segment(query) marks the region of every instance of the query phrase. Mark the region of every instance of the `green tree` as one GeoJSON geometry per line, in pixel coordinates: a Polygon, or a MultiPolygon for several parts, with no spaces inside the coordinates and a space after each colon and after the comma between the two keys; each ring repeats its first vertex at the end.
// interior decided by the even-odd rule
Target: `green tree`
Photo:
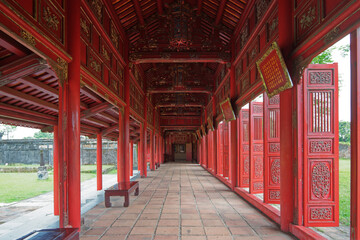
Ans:
{"type": "Polygon", "coordinates": [[[335,49],[337,49],[334,47],[332,47],[327,49],[318,55],[319,56],[314,57],[311,63],[312,64],[326,64],[333,63],[334,61],[332,57],[332,54],[335,49]]]}
{"type": "Polygon", "coordinates": [[[38,139],[52,139],[53,137],[53,133],[47,132],[43,132],[39,131],[35,133],[34,134],[33,138],[38,139]]]}
{"type": "Polygon", "coordinates": [[[10,134],[16,130],[16,126],[8,125],[4,124],[0,124],[0,138],[1,140],[3,136],[6,136],[7,140],[8,139],[10,138],[10,134]]]}
{"type": "Polygon", "coordinates": [[[350,122],[344,121],[340,121],[339,124],[339,141],[342,142],[350,142],[351,131],[350,126],[350,122]]]}

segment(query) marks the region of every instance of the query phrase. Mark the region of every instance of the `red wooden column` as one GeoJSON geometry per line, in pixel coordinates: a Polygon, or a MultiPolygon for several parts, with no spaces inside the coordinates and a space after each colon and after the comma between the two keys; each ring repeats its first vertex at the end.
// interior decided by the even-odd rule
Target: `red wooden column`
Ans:
{"type": "Polygon", "coordinates": [[[97,190],[102,190],[102,137],[101,133],[98,133],[97,136],[97,172],[97,190]]]}
{"type": "Polygon", "coordinates": [[[155,152],[155,140],[154,142],[155,134],[154,135],[155,130],[153,129],[152,128],[150,135],[150,168],[153,172],[155,169],[155,164],[156,160],[155,157],[156,159],[155,152]]]}
{"type": "Polygon", "coordinates": [[[59,147],[58,130],[58,126],[54,126],[53,147],[53,166],[54,170],[53,171],[53,180],[54,198],[54,215],[58,216],[59,214],[59,147]]]}
{"type": "Polygon", "coordinates": [[[66,128],[66,134],[65,145],[67,156],[65,154],[65,160],[67,157],[67,179],[68,185],[66,197],[68,206],[68,223],[63,226],[69,225],[80,230],[81,224],[81,206],[80,157],[80,61],[81,57],[80,30],[80,1],[67,0],[67,32],[68,53],[72,56],[72,60],[69,64],[68,73],[68,80],[67,97],[68,97],[66,113],[66,119],[67,123],[66,128]]]}
{"type": "Polygon", "coordinates": [[[134,145],[133,141],[130,141],[129,147],[130,161],[130,176],[133,176],[133,153],[134,155],[133,151],[133,147],[134,145]]]}
{"type": "Polygon", "coordinates": [[[124,187],[127,188],[130,186],[130,154],[128,150],[129,149],[130,139],[130,71],[128,63],[125,67],[124,72],[124,96],[126,105],[124,108],[124,133],[123,131],[124,136],[123,140],[124,159],[123,161],[124,165],[124,182],[126,183],[124,187]]]}
{"type": "Polygon", "coordinates": [[[350,235],[351,239],[360,239],[360,28],[351,33],[350,38],[351,40],[350,44],[351,72],[351,225],[351,231],[350,235]]]}
{"type": "MultiPolygon", "coordinates": [[[[283,91],[280,95],[280,120],[281,124],[280,133],[280,193],[281,196],[280,201],[281,206],[280,225],[282,231],[288,232],[290,224],[293,220],[294,205],[294,201],[293,197],[295,193],[294,189],[293,158],[293,131],[292,127],[293,123],[292,118],[292,113],[293,109],[292,102],[292,95],[296,93],[295,88],[283,91]]],[[[292,50],[292,8],[292,1],[284,0],[279,0],[278,4],[279,22],[279,37],[278,44],[286,61],[292,50]]],[[[289,69],[292,66],[286,65],[289,69]]]]}
{"type": "Polygon", "coordinates": [[[122,183],[125,182],[125,166],[124,162],[125,158],[124,139],[124,112],[123,108],[120,108],[119,113],[119,127],[118,132],[119,130],[118,143],[118,150],[117,169],[118,183],[122,183]]]}
{"type": "MultiPolygon", "coordinates": [[[[216,120],[212,119],[213,120],[214,130],[212,133],[212,146],[213,164],[213,171],[216,176],[217,173],[217,160],[218,162],[217,153],[217,128],[215,126],[215,121],[216,120]]],[[[215,98],[212,103],[213,105],[213,113],[216,113],[216,103],[215,98]]],[[[214,116],[209,116],[212,117],[214,116]]]]}
{"type": "Polygon", "coordinates": [[[141,178],[144,175],[143,170],[143,143],[144,145],[143,140],[143,125],[141,122],[140,127],[140,136],[138,144],[138,170],[140,174],[141,178]]]}
{"type": "MultiPolygon", "coordinates": [[[[235,186],[237,186],[237,120],[233,120],[229,122],[229,179],[233,190],[235,186]]],[[[230,71],[230,98],[231,100],[235,100],[236,95],[236,91],[235,74],[235,67],[236,66],[232,65],[230,71]]]]}

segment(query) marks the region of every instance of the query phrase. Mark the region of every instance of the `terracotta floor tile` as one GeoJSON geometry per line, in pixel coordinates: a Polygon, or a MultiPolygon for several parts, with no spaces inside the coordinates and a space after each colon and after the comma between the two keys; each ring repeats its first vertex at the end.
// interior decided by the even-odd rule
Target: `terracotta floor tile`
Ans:
{"type": "Polygon", "coordinates": [[[144,234],[138,235],[137,234],[133,235],[132,234],[128,236],[127,240],[151,240],[153,236],[154,235],[150,235],[148,234],[149,235],[144,234]]]}
{"type": "Polygon", "coordinates": [[[125,235],[129,233],[131,229],[131,227],[110,227],[108,231],[107,230],[106,235],[121,235],[121,234],[125,235]]]}
{"type": "Polygon", "coordinates": [[[148,227],[153,227],[157,225],[158,221],[157,219],[149,219],[151,220],[145,219],[140,219],[136,222],[135,227],[143,226],[148,227]]]}
{"type": "Polygon", "coordinates": [[[134,227],[131,232],[131,235],[140,234],[153,234],[155,230],[155,227],[134,227]]]}
{"type": "Polygon", "coordinates": [[[181,233],[183,235],[205,235],[205,233],[203,227],[190,227],[182,226],[181,233]]]}
{"type": "Polygon", "coordinates": [[[210,235],[219,236],[230,236],[230,234],[229,230],[225,227],[205,227],[205,232],[207,236],[212,236],[210,235]]]}
{"type": "Polygon", "coordinates": [[[155,213],[144,213],[140,215],[140,219],[158,219],[160,215],[161,214],[155,213]]]}
{"type": "Polygon", "coordinates": [[[200,215],[196,214],[181,214],[181,219],[189,219],[191,220],[200,219],[200,215]]]}
{"type": "Polygon", "coordinates": [[[212,235],[214,236],[207,236],[207,239],[210,240],[232,240],[232,236],[216,236],[212,235]]]}
{"type": "Polygon", "coordinates": [[[154,240],[177,240],[179,239],[178,235],[155,235],[155,236],[154,240]]]}
{"type": "Polygon", "coordinates": [[[224,226],[224,223],[219,219],[203,219],[202,221],[204,226],[209,227],[220,226],[224,226]]]}
{"type": "Polygon", "coordinates": [[[156,235],[178,235],[179,233],[179,227],[157,227],[156,231],[156,235]]]}
{"type": "Polygon", "coordinates": [[[179,214],[173,213],[175,214],[170,214],[165,213],[161,214],[160,218],[161,220],[166,219],[179,219],[179,214]]]}
{"type": "Polygon", "coordinates": [[[99,238],[99,236],[92,236],[82,235],[84,236],[80,236],[80,240],[98,240],[99,238]]]}
{"type": "Polygon", "coordinates": [[[104,227],[99,227],[101,228],[92,228],[85,232],[84,235],[102,235],[105,231],[108,228],[104,227]]]}
{"type": "Polygon", "coordinates": [[[181,236],[181,240],[206,240],[206,236],[197,236],[191,235],[193,236],[181,236]]]}
{"type": "Polygon", "coordinates": [[[113,239],[120,240],[125,240],[127,235],[103,235],[105,236],[101,237],[101,240],[115,240],[113,239]]]}
{"type": "Polygon", "coordinates": [[[217,219],[220,217],[215,213],[204,213],[199,215],[201,216],[200,217],[203,219],[217,219]]]}
{"type": "Polygon", "coordinates": [[[241,227],[238,226],[234,227],[229,227],[230,230],[233,235],[251,236],[257,235],[256,234],[252,228],[250,227],[243,227],[245,226],[241,227]]]}
{"type": "Polygon", "coordinates": [[[203,225],[201,220],[185,219],[184,218],[181,222],[181,225],[184,226],[201,226],[202,228],[202,224],[203,225]]]}
{"type": "Polygon", "coordinates": [[[179,220],[167,219],[163,219],[165,220],[160,219],[160,222],[159,220],[158,226],[163,226],[161,227],[168,226],[179,226],[179,220]]]}
{"type": "Polygon", "coordinates": [[[135,222],[135,219],[128,220],[120,219],[118,220],[116,220],[112,226],[133,226],[135,222]]]}

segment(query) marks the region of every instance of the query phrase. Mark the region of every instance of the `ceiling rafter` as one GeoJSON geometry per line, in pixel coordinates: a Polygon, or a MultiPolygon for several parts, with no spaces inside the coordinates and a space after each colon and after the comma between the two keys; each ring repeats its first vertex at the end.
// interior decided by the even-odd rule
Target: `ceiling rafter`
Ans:
{"type": "Polygon", "coordinates": [[[220,22],[223,15],[223,14],[227,0],[221,0],[218,10],[215,22],[215,25],[219,25],[220,22]]]}
{"type": "Polygon", "coordinates": [[[107,102],[106,102],[99,104],[91,108],[85,110],[81,112],[80,117],[80,119],[85,119],[93,116],[99,113],[107,110],[114,107],[114,106],[107,102]]]}
{"type": "Polygon", "coordinates": [[[132,0],[134,4],[135,11],[137,15],[140,25],[143,26],[145,25],[145,22],[143,17],[142,12],[140,5],[139,0],[132,0]]]}

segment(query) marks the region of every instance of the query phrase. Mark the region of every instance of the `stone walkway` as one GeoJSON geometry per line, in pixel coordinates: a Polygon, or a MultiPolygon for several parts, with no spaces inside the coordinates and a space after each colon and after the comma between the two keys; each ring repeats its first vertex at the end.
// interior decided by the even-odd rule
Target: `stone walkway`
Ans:
{"type": "Polygon", "coordinates": [[[169,163],[163,165],[157,170],[153,172],[148,172],[148,177],[140,180],[140,193],[139,197],[131,196],[131,205],[127,208],[122,207],[124,197],[112,197],[112,208],[105,208],[102,202],[84,215],[85,222],[82,227],[81,236],[82,240],[99,239],[164,239],[168,240],[175,239],[191,240],[210,239],[219,239],[223,240],[232,239],[295,239],[291,236],[280,231],[277,225],[231,191],[223,184],[198,165],[190,164],[169,163]]]}

